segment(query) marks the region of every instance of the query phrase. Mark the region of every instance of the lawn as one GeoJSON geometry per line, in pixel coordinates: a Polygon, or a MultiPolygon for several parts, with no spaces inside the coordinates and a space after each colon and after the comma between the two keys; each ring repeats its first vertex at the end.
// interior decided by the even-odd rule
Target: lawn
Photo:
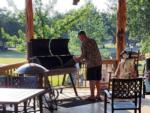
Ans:
{"type": "Polygon", "coordinates": [[[24,61],[26,60],[26,56],[25,53],[22,53],[15,50],[9,50],[5,51],[0,51],[0,64],[10,64],[24,61]]]}
{"type": "MultiPolygon", "coordinates": [[[[0,51],[0,65],[10,64],[24,61],[26,60],[26,56],[25,53],[22,53],[15,50],[10,50],[6,51],[0,51]]],[[[57,86],[62,84],[63,76],[62,75],[58,76],[57,75],[55,76],[51,77],[53,78],[49,77],[49,81],[51,81],[53,85],[53,86],[57,86]]]]}

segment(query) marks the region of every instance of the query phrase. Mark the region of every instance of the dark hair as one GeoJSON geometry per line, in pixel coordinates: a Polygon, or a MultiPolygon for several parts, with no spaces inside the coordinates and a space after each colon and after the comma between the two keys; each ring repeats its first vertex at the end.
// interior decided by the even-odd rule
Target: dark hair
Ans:
{"type": "Polygon", "coordinates": [[[79,31],[78,33],[78,37],[80,35],[86,35],[85,31],[79,31]]]}
{"type": "Polygon", "coordinates": [[[125,50],[123,50],[120,54],[120,55],[122,58],[124,53],[125,54],[129,55],[129,52],[125,50]]]}
{"type": "Polygon", "coordinates": [[[128,51],[124,50],[119,54],[122,55],[125,53],[128,53],[126,52],[128,51]]]}

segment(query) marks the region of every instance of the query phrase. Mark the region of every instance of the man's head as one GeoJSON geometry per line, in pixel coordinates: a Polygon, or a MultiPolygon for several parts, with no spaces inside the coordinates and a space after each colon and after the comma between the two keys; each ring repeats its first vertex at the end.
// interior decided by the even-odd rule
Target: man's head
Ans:
{"type": "Polygon", "coordinates": [[[80,31],[78,34],[79,39],[82,41],[86,39],[87,37],[85,31],[80,31]]]}

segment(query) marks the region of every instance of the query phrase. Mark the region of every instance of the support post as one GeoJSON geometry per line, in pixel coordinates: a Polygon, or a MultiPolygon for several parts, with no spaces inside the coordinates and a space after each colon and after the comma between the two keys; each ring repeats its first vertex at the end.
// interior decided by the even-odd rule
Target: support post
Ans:
{"type": "Polygon", "coordinates": [[[118,4],[117,15],[117,28],[116,43],[116,47],[117,45],[116,50],[117,48],[116,57],[117,61],[119,62],[121,58],[120,55],[120,54],[125,47],[126,43],[125,37],[126,27],[126,0],[118,0],[118,4]]]}
{"type": "MultiPolygon", "coordinates": [[[[25,0],[25,8],[26,14],[25,12],[26,16],[26,41],[27,43],[32,39],[34,38],[34,34],[33,19],[33,11],[32,4],[32,0],[25,0]]],[[[28,43],[27,46],[27,61],[29,58],[29,52],[30,54],[29,50],[28,43]]]]}

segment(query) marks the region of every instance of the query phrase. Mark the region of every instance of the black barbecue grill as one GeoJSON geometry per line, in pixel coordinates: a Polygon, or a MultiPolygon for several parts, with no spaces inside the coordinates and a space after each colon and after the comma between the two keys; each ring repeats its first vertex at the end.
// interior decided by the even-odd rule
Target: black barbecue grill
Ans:
{"type": "Polygon", "coordinates": [[[29,58],[31,62],[37,63],[43,66],[48,69],[56,69],[61,68],[74,67],[75,65],[75,61],[73,59],[73,55],[71,55],[68,49],[68,45],[69,39],[32,39],[28,44],[29,58]]]}
{"type": "Polygon", "coordinates": [[[64,76],[62,84],[63,86],[65,81],[66,75],[67,74],[69,74],[70,79],[75,93],[77,97],[78,95],[75,86],[74,81],[73,83],[72,73],[74,73],[76,71],[75,62],[73,58],[73,55],[71,55],[68,49],[68,45],[69,39],[64,39],[60,38],[62,39],[32,39],[28,44],[28,57],[30,62],[39,64],[43,66],[50,71],[48,71],[48,76],[54,75],[58,75],[63,74],[64,76]]]}

